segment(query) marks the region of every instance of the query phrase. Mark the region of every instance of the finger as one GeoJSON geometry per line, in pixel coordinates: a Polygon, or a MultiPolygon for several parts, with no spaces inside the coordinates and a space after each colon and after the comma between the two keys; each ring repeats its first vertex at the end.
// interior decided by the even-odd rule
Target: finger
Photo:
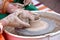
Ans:
{"type": "Polygon", "coordinates": [[[25,22],[24,22],[17,17],[16,18],[18,23],[19,23],[25,27],[30,27],[30,24],[29,24],[25,22]]]}
{"type": "Polygon", "coordinates": [[[36,20],[34,19],[36,18],[32,15],[33,16],[29,16],[29,19],[32,21],[36,20]]]}
{"type": "Polygon", "coordinates": [[[31,20],[34,20],[34,14],[33,16],[32,12],[25,10],[23,12],[23,16],[31,20]]]}
{"type": "Polygon", "coordinates": [[[29,16],[28,16],[31,21],[35,20],[35,17],[32,12],[29,11],[28,14],[29,12],[29,16]]]}
{"type": "Polygon", "coordinates": [[[41,19],[40,18],[41,15],[40,14],[35,14],[35,20],[41,19]]]}

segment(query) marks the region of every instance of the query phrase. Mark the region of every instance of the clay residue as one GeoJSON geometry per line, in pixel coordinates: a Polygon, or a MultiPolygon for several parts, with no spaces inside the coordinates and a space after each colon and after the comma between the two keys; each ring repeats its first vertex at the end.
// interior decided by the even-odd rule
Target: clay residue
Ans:
{"type": "Polygon", "coordinates": [[[31,28],[27,28],[26,30],[33,31],[37,31],[46,29],[48,27],[48,23],[44,21],[40,20],[38,20],[30,22],[31,28]]]}

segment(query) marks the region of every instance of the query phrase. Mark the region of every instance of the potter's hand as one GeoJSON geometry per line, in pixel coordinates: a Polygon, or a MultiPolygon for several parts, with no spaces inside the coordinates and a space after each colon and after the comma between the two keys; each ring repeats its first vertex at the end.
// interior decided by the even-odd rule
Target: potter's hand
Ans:
{"type": "Polygon", "coordinates": [[[40,16],[42,16],[38,13],[34,13],[27,10],[23,10],[22,14],[19,15],[23,16],[21,17],[27,19],[27,18],[31,20],[29,21],[32,21],[40,19],[40,16]]]}
{"type": "MultiPolygon", "coordinates": [[[[20,28],[25,27],[29,27],[30,25],[29,24],[24,22],[18,18],[18,15],[22,13],[22,11],[20,10],[18,10],[13,13],[9,15],[5,18],[1,20],[2,22],[5,21],[4,23],[6,23],[6,25],[16,27],[20,28]]],[[[25,14],[27,13],[26,11],[25,14]]]]}

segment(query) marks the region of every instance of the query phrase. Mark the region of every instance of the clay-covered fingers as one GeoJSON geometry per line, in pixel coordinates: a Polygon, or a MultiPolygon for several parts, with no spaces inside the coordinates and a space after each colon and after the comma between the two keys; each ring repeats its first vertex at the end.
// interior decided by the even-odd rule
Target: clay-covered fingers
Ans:
{"type": "Polygon", "coordinates": [[[35,18],[35,20],[36,20],[40,19],[41,15],[37,13],[38,14],[34,14],[35,18]]]}
{"type": "Polygon", "coordinates": [[[32,12],[25,10],[23,12],[23,16],[31,20],[31,21],[34,20],[35,17],[34,16],[32,13],[32,12]]]}
{"type": "Polygon", "coordinates": [[[28,11],[27,10],[28,17],[31,21],[35,20],[35,17],[32,12],[28,11]]]}
{"type": "Polygon", "coordinates": [[[17,9],[12,15],[17,16],[21,14],[23,14],[21,15],[25,18],[31,19],[29,20],[34,20],[35,18],[35,17],[32,12],[25,10],[21,9],[17,9]]]}

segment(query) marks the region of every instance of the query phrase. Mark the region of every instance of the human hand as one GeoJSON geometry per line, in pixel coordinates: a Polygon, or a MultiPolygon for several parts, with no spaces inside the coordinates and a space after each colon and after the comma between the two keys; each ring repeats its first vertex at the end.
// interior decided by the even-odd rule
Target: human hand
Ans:
{"type": "Polygon", "coordinates": [[[35,20],[35,17],[32,12],[31,12],[27,10],[23,10],[21,14],[18,16],[22,16],[22,18],[31,20],[31,21],[35,20]]]}
{"type": "MultiPolygon", "coordinates": [[[[22,28],[25,27],[30,27],[30,25],[28,23],[24,22],[18,18],[18,15],[22,13],[24,11],[18,10],[13,13],[2,19],[1,21],[5,21],[6,23],[6,25],[14,27],[22,28]]],[[[25,14],[27,13],[29,12],[25,12],[25,14]]]]}

